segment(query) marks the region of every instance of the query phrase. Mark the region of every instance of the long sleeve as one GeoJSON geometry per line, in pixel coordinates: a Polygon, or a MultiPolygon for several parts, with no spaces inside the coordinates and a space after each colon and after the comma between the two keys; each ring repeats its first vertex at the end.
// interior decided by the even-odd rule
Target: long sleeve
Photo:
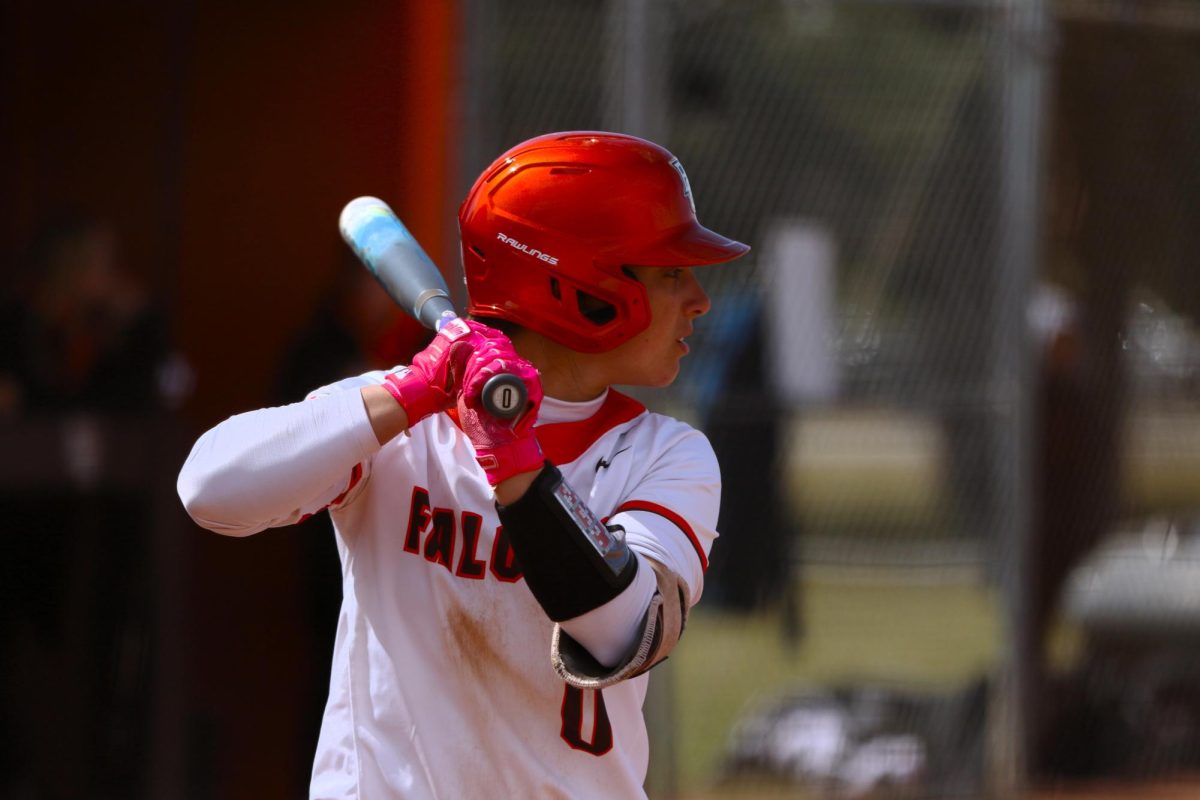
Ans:
{"type": "Polygon", "coordinates": [[[581,688],[600,688],[639,674],[670,652],[682,630],[689,608],[701,594],[709,549],[717,534],[715,529],[720,495],[720,472],[710,445],[703,435],[677,420],[651,415],[607,446],[608,456],[599,463],[626,467],[623,473],[608,465],[603,474],[591,455],[584,465],[608,480],[622,483],[617,493],[605,495],[605,508],[612,508],[607,523],[624,528],[627,545],[639,558],[639,579],[613,600],[578,617],[560,622],[552,648],[552,664],[563,679],[581,688]],[[615,460],[619,453],[638,452],[642,457],[624,462],[615,460]],[[580,658],[580,648],[592,658],[580,658]]]}
{"type": "Polygon", "coordinates": [[[292,405],[256,410],[231,417],[199,437],[180,472],[176,488],[187,511],[196,523],[217,533],[236,536],[250,535],[270,527],[290,524],[328,505],[346,491],[356,466],[365,463],[380,447],[372,430],[359,391],[353,388],[317,396],[292,405]]]}
{"type": "Polygon", "coordinates": [[[656,588],[654,573],[649,563],[634,552],[632,556],[639,559],[638,571],[633,582],[625,590],[608,602],[577,617],[561,622],[562,629],[581,645],[601,664],[607,667],[614,667],[630,652],[637,640],[643,627],[647,609],[656,588]]]}

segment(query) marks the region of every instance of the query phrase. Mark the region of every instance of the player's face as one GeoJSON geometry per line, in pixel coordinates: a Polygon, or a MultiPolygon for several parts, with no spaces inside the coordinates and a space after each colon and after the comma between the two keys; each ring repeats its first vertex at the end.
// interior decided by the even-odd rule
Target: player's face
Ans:
{"type": "Polygon", "coordinates": [[[690,267],[635,267],[629,267],[646,289],[651,313],[650,326],[633,339],[610,351],[615,378],[611,383],[657,387],[669,385],[678,375],[681,358],[690,351],[686,339],[692,334],[694,320],[708,311],[712,305],[690,267]]]}

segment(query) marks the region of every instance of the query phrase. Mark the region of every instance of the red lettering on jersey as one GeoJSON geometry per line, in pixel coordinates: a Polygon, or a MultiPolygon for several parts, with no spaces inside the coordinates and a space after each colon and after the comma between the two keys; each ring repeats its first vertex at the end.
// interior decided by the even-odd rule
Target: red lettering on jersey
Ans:
{"type": "Polygon", "coordinates": [[[494,576],[503,582],[517,582],[524,576],[503,526],[497,528],[494,540],[490,563],[490,569],[494,576]]]}
{"type": "Polygon", "coordinates": [[[432,514],[432,524],[425,542],[424,557],[432,563],[441,563],[448,571],[452,571],[452,564],[455,539],[455,519],[453,510],[444,508],[434,508],[432,514]]]}
{"type": "Polygon", "coordinates": [[[421,534],[429,524],[430,518],[430,501],[428,491],[416,485],[413,490],[410,508],[410,512],[404,544],[404,551],[412,553],[419,553],[421,534]]]}
{"type": "Polygon", "coordinates": [[[486,572],[486,564],[476,558],[479,534],[482,527],[482,516],[465,510],[462,514],[461,526],[463,535],[462,540],[462,549],[455,575],[459,577],[482,580],[486,572]]]}
{"type": "Polygon", "coordinates": [[[484,516],[470,511],[461,511],[462,548],[458,554],[457,567],[453,566],[457,537],[455,509],[432,507],[429,492],[422,487],[414,486],[403,547],[406,552],[422,555],[429,563],[440,564],[457,577],[474,580],[484,580],[488,571],[501,582],[516,583],[524,577],[516,555],[502,526],[498,526],[493,540],[489,561],[485,563],[479,556],[484,516]]]}
{"type": "Polygon", "coordinates": [[[565,683],[561,714],[562,724],[560,732],[561,738],[574,749],[596,756],[602,756],[611,751],[613,744],[613,732],[601,690],[583,690],[565,683]],[[590,726],[590,739],[585,729],[585,700],[590,694],[592,702],[590,726]]]}

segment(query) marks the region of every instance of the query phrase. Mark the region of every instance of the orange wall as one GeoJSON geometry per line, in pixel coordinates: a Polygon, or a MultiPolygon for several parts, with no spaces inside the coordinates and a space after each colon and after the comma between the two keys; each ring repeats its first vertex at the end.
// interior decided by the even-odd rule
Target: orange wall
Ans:
{"type": "Polygon", "coordinates": [[[164,283],[175,266],[167,261],[171,198],[167,197],[174,143],[170,138],[172,55],[169,33],[173,11],[156,4],[64,2],[44,5],[26,1],[0,3],[0,197],[5,213],[0,215],[0,274],[9,279],[18,272],[23,253],[38,224],[47,214],[64,207],[86,208],[111,220],[123,234],[123,252],[132,271],[155,284],[164,283]]]}
{"type": "MultiPolygon", "coordinates": [[[[0,137],[5,165],[0,172],[0,271],[9,279],[38,219],[57,205],[81,205],[112,219],[120,233],[130,269],[161,294],[173,314],[174,336],[198,374],[197,391],[184,411],[197,427],[266,401],[282,345],[303,323],[332,277],[345,247],[337,232],[337,216],[348,199],[368,193],[387,199],[439,263],[450,263],[442,246],[454,224],[448,190],[456,138],[452,123],[456,22],[453,3],[385,0],[235,2],[231,0],[144,0],[110,3],[69,0],[49,5],[20,0],[0,5],[0,137]]],[[[301,550],[288,530],[233,541],[194,530],[188,539],[190,591],[188,629],[190,743],[203,745],[191,755],[217,798],[302,797],[312,754],[300,746],[301,706],[317,691],[306,663],[312,633],[306,628],[301,550]]]]}
{"type": "Polygon", "coordinates": [[[187,411],[194,423],[205,424],[264,401],[281,344],[299,327],[331,277],[344,247],[337,233],[337,214],[352,197],[371,193],[388,200],[438,263],[450,264],[457,254],[442,252],[454,225],[449,187],[457,138],[453,119],[457,23],[454,3],[383,0],[235,2],[231,0],[104,3],[68,0],[50,5],[22,2],[0,4],[0,142],[4,159],[0,177],[0,276],[14,274],[22,251],[42,216],[63,205],[82,207],[114,220],[130,269],[159,291],[174,310],[177,340],[198,371],[199,385],[187,411]]]}
{"type": "Polygon", "coordinates": [[[187,168],[184,180],[179,323],[184,347],[195,363],[202,382],[194,411],[203,421],[262,402],[272,377],[266,370],[328,282],[344,246],[337,233],[337,215],[348,200],[366,193],[388,200],[437,260],[444,227],[454,223],[442,213],[451,138],[446,121],[450,99],[448,52],[436,44],[451,33],[448,4],[369,2],[338,4],[281,4],[248,18],[244,3],[200,3],[186,140],[187,168]]]}
{"type": "MultiPolygon", "coordinates": [[[[348,2],[344,3],[271,3],[269,8],[235,2],[199,3],[185,140],[178,322],[181,340],[201,379],[192,414],[204,422],[265,402],[278,353],[329,283],[345,247],[336,229],[339,212],[348,200],[367,193],[386,199],[437,259],[444,226],[454,222],[441,216],[451,135],[446,122],[450,99],[447,3],[348,2]],[[430,8],[439,8],[440,28],[430,29],[430,8]]],[[[195,705],[210,714],[220,729],[213,756],[221,786],[216,796],[254,798],[301,796],[312,757],[295,734],[312,692],[323,693],[306,666],[310,632],[305,626],[301,554],[285,530],[246,542],[201,535],[196,542],[194,624],[195,705]]]]}

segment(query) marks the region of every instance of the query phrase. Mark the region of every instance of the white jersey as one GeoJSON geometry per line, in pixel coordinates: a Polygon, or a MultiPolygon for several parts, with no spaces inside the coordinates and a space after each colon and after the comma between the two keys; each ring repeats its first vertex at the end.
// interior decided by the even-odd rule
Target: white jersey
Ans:
{"type": "MultiPolygon", "coordinates": [[[[311,798],[465,798],[486,797],[591,798],[642,797],[649,750],[642,710],[647,674],[598,691],[570,688],[553,671],[550,658],[551,623],[528,589],[495,511],[493,491],[475,460],[473,447],[449,414],[433,415],[379,448],[356,389],[381,377],[382,372],[339,383],[308,403],[239,415],[201,437],[180,477],[180,495],[197,495],[209,462],[232,459],[242,464],[219,501],[188,504],[198,522],[220,532],[242,534],[293,521],[329,506],[342,559],[344,596],[336,637],[330,691],[313,770],[311,798]],[[237,443],[248,434],[261,441],[258,446],[237,443]],[[281,448],[287,458],[262,453],[281,448]]],[[[680,421],[648,411],[626,396],[610,390],[602,400],[582,405],[546,399],[536,434],[546,456],[599,517],[624,527],[630,548],[669,567],[687,582],[693,603],[700,595],[719,506],[719,473],[706,437],[680,421]]]]}

